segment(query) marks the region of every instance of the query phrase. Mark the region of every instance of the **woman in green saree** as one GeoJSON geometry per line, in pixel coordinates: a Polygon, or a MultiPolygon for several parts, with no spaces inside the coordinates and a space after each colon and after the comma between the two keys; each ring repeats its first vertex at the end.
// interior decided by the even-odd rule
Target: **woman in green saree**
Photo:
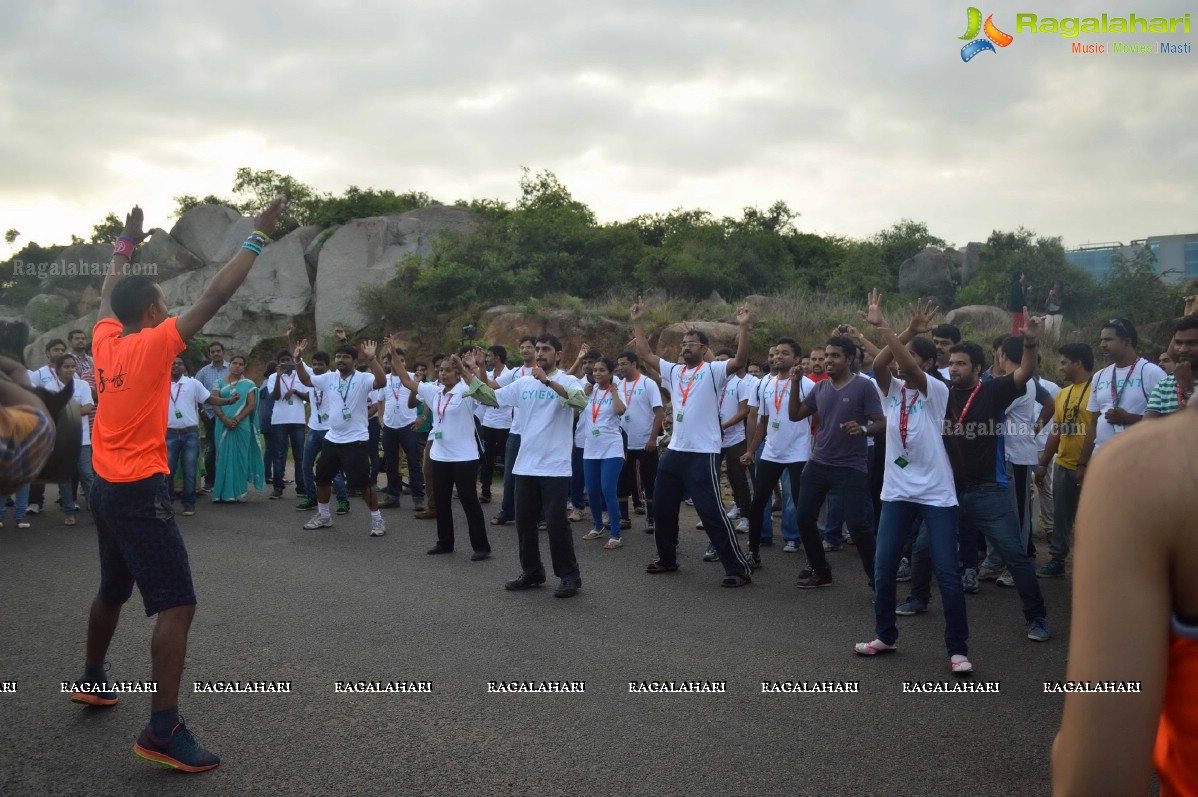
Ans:
{"type": "Polygon", "coordinates": [[[235,403],[215,408],[216,424],[216,472],[212,495],[214,503],[245,502],[249,484],[259,491],[264,488],[264,475],[263,456],[259,446],[260,434],[258,427],[257,400],[257,384],[244,377],[246,359],[238,354],[229,361],[229,376],[214,384],[214,392],[223,397],[236,399],[235,403]]]}

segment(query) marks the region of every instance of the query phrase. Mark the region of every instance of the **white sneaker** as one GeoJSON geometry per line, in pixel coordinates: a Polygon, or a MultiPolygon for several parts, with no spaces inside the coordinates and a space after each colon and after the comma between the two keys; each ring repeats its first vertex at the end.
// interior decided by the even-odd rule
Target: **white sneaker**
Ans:
{"type": "Polygon", "coordinates": [[[685,499],[684,500],[684,504],[690,507],[694,507],[694,504],[693,499],[689,498],[685,499]]]}
{"type": "Polygon", "coordinates": [[[973,665],[966,656],[957,654],[950,657],[950,668],[952,673],[960,675],[973,673],[973,665]]]}
{"type": "Polygon", "coordinates": [[[38,504],[28,504],[26,511],[27,515],[34,515],[39,514],[41,510],[41,506],[38,504]]]}
{"type": "Polygon", "coordinates": [[[735,527],[735,532],[744,534],[749,533],[750,529],[748,519],[746,518],[740,518],[735,527]]]}
{"type": "Polygon", "coordinates": [[[380,537],[385,535],[385,522],[381,517],[377,519],[372,519],[371,531],[370,531],[369,536],[374,537],[380,537]]]}
{"type": "Polygon", "coordinates": [[[1015,585],[1014,579],[1009,570],[1005,570],[995,580],[997,585],[1004,587],[1014,587],[1015,585]]]}
{"type": "Polygon", "coordinates": [[[734,504],[731,510],[727,513],[727,517],[731,520],[736,520],[741,518],[741,511],[738,505],[734,504]]]}
{"type": "Polygon", "coordinates": [[[704,525],[702,521],[698,521],[700,522],[697,522],[695,528],[699,530],[703,530],[704,529],[704,525]]]}
{"type": "Polygon", "coordinates": [[[568,511],[568,520],[571,522],[579,522],[583,520],[583,515],[582,510],[575,508],[568,511]]]}
{"type": "Polygon", "coordinates": [[[332,520],[330,515],[322,515],[318,513],[302,527],[309,530],[324,528],[331,528],[333,525],[332,520]]]}
{"type": "Polygon", "coordinates": [[[783,548],[783,552],[797,552],[797,547],[794,542],[787,542],[783,548]]]}

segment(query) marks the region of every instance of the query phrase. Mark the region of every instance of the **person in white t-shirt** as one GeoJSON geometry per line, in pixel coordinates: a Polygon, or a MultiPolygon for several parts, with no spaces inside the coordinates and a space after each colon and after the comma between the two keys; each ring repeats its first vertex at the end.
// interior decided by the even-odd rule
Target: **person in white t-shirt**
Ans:
{"type": "Polygon", "coordinates": [[[176,357],[172,366],[167,413],[167,462],[170,472],[166,485],[165,501],[169,506],[175,501],[174,484],[181,466],[183,475],[182,496],[183,516],[191,516],[195,514],[196,484],[200,447],[198,406],[206,403],[217,406],[235,403],[231,400],[212,393],[197,380],[185,374],[185,365],[181,357],[176,357]]]}
{"type": "Polygon", "coordinates": [[[471,357],[467,365],[475,371],[467,395],[488,406],[513,407],[521,424],[520,449],[513,465],[515,481],[515,509],[522,573],[504,584],[510,591],[521,591],[542,585],[547,580],[538,543],[538,521],[544,516],[554,572],[561,580],[554,596],[563,598],[577,595],[582,583],[566,512],[566,503],[570,485],[574,410],[585,408],[587,400],[581,381],[560,370],[561,342],[555,335],[543,334],[536,339],[535,366],[528,376],[522,376],[496,391],[482,381],[481,358],[471,357]]]}
{"type": "Polygon", "coordinates": [[[750,561],[754,568],[762,567],[759,553],[767,505],[783,474],[788,472],[790,479],[790,500],[797,505],[803,469],[810,457],[812,437],[810,420],[791,421],[789,417],[789,400],[791,392],[798,391],[802,401],[815,387],[815,383],[796,368],[802,351],[795,340],[785,337],[778,340],[774,348],[774,359],[780,374],[766,378],[761,384],[756,426],[739,461],[746,467],[754,462],[758,448],[765,442],[756,465],[753,496],[748,513],[750,532],[750,561]]]}
{"type": "Polygon", "coordinates": [[[883,391],[886,416],[886,457],[882,497],[883,505],[876,543],[874,571],[876,639],[867,643],[857,643],[854,650],[863,657],[896,650],[898,635],[896,623],[896,574],[908,537],[921,521],[927,525],[929,547],[945,612],[945,642],[950,658],[950,671],[961,676],[973,671],[968,656],[968,626],[962,579],[957,552],[957,526],[958,502],[951,464],[942,439],[942,425],[949,399],[949,387],[934,373],[936,357],[933,345],[920,335],[926,333],[938,308],[915,308],[909,328],[899,337],[888,325],[881,309],[881,294],[874,290],[863,318],[881,332],[888,346],[875,359],[874,372],[879,389],[883,391]],[[899,377],[892,377],[889,367],[892,358],[898,364],[899,377]]]}
{"type": "Polygon", "coordinates": [[[611,533],[605,549],[616,549],[622,546],[621,524],[618,507],[617,488],[625,460],[625,445],[622,420],[627,410],[617,387],[612,380],[616,364],[606,357],[599,357],[592,364],[591,374],[595,383],[586,385],[584,390],[588,395],[588,402],[579,415],[576,434],[583,442],[584,474],[594,528],[582,537],[585,541],[605,537],[603,514],[605,508],[609,517],[611,533]]]}
{"type": "Polygon", "coordinates": [[[622,421],[622,428],[626,437],[625,459],[617,490],[621,521],[629,518],[628,499],[637,493],[638,480],[643,498],[643,510],[639,507],[636,512],[646,514],[647,534],[654,531],[653,507],[654,485],[659,462],[658,440],[664,426],[664,412],[660,387],[654,380],[640,370],[640,359],[634,351],[624,351],[617,356],[617,374],[621,377],[616,387],[626,408],[622,421]]]}
{"type": "MultiPolygon", "coordinates": [[[[505,525],[515,520],[515,484],[513,468],[518,455],[521,441],[522,426],[519,405],[511,408],[512,422],[504,450],[503,496],[500,512],[491,519],[491,525],[505,525]]],[[[485,373],[481,376],[493,390],[497,390],[520,378],[530,375],[536,366],[536,339],[532,336],[524,336],[519,341],[518,347],[522,360],[521,366],[504,370],[494,377],[485,373]]]]}
{"type": "MultiPolygon", "coordinates": [[[[508,437],[512,426],[514,414],[512,408],[498,408],[484,407],[480,420],[483,455],[479,471],[481,503],[490,503],[496,462],[505,456],[508,437]]],[[[496,380],[506,372],[507,348],[497,344],[489,347],[486,353],[488,370],[492,381],[496,380]]]]}
{"type": "MultiPolygon", "coordinates": [[[[655,490],[655,539],[658,555],[646,568],[650,575],[678,570],[677,551],[679,531],[679,512],[684,492],[688,493],[726,574],[722,586],[739,587],[751,583],[751,565],[739,547],[733,525],[726,515],[719,493],[718,471],[722,442],[719,403],[729,375],[734,374],[747,362],[751,316],[747,305],[737,310],[738,336],[736,357],[717,363],[704,360],[709,350],[706,334],[690,328],[682,335],[680,364],[656,357],[663,384],[672,397],[672,433],[668,454],[661,460],[655,490]]],[[[645,303],[640,298],[631,310],[637,352],[644,362],[655,361],[644,326],[645,303]]]]}
{"type": "Polygon", "coordinates": [[[1133,324],[1125,318],[1113,318],[1100,331],[1100,348],[1112,359],[1112,364],[1095,372],[1092,378],[1090,396],[1087,408],[1093,415],[1096,422],[1089,425],[1085,442],[1078,463],[1078,483],[1082,483],[1089,460],[1106,441],[1141,420],[1148,406],[1148,401],[1157,383],[1166,377],[1162,368],[1137,354],[1138,334],[1133,324]]]}
{"type": "MultiPolygon", "coordinates": [[[[382,412],[381,436],[386,484],[380,499],[380,508],[400,507],[402,494],[399,466],[401,452],[407,461],[409,486],[415,510],[420,512],[425,506],[425,474],[423,470],[423,453],[418,430],[419,425],[416,410],[409,400],[411,393],[403,383],[395,365],[397,357],[405,357],[404,350],[394,346],[389,336],[383,342],[394,354],[390,355],[392,370],[387,377],[387,383],[379,392],[385,402],[382,412]]],[[[415,375],[408,371],[409,379],[415,380],[415,375]]]]}
{"type": "MultiPolygon", "coordinates": [[[[310,392],[310,410],[301,471],[306,498],[295,507],[297,511],[315,510],[317,506],[316,497],[315,464],[320,452],[323,441],[329,430],[329,411],[332,401],[324,391],[315,389],[310,392]]],[[[350,504],[344,474],[339,473],[334,477],[333,484],[338,503],[337,514],[349,514],[350,504]]],[[[313,354],[311,369],[313,375],[319,376],[329,372],[330,358],[326,351],[318,351],[313,354]]],[[[380,500],[380,509],[385,505],[380,500]]]]}
{"type": "MultiPolygon", "coordinates": [[[[83,489],[83,495],[88,496],[94,479],[91,458],[90,419],[95,415],[95,403],[91,389],[85,381],[76,375],[77,361],[75,355],[67,353],[59,356],[54,363],[57,379],[62,386],[71,385],[73,391],[72,399],[78,405],[81,418],[81,447],[76,473],[76,477],[83,489]]],[[[73,484],[68,480],[59,484],[59,493],[62,500],[62,508],[66,516],[64,524],[70,526],[76,525],[75,516],[78,510],[73,484]]]]}
{"type": "Polygon", "coordinates": [[[272,469],[273,479],[273,490],[269,498],[281,499],[283,495],[286,462],[289,444],[295,465],[296,473],[295,484],[297,495],[303,497],[302,467],[306,417],[304,405],[309,395],[304,385],[299,381],[292,355],[284,349],[276,354],[276,372],[269,377],[266,387],[274,402],[271,412],[271,449],[274,457],[272,469]]]}
{"type": "Polygon", "coordinates": [[[471,561],[480,561],[490,557],[491,549],[476,488],[482,446],[475,426],[476,399],[465,396],[468,386],[463,378],[469,371],[461,358],[455,355],[446,357],[438,367],[438,383],[417,382],[407,370],[403,355],[396,349],[391,349],[394,372],[406,388],[432,411],[432,428],[429,435],[430,478],[435,505],[437,528],[437,543],[426,553],[433,555],[453,553],[455,545],[452,499],[455,486],[466,518],[473,552],[471,561]]]}
{"type": "MultiPolygon", "coordinates": [[[[40,386],[52,392],[62,388],[60,384],[56,386],[57,379],[53,363],[58,357],[67,352],[67,344],[61,339],[54,338],[48,341],[44,348],[47,364],[29,372],[31,386],[36,387],[40,386]]],[[[45,483],[35,482],[28,486],[28,503],[27,512],[31,515],[37,514],[41,511],[44,500],[45,483]]]]}
{"type": "Polygon", "coordinates": [[[382,537],[385,533],[385,525],[378,507],[377,491],[371,484],[369,451],[368,406],[369,393],[386,385],[386,376],[376,354],[379,345],[371,339],[361,342],[361,355],[370,369],[368,373],[357,372],[354,367],[359,351],[349,344],[338,347],[334,354],[335,370],[321,375],[309,373],[301,358],[308,341],[302,340],[295,350],[296,374],[304,387],[321,391],[328,408],[329,429],[322,443],[320,456],[316,464],[317,515],[304,525],[305,529],[329,528],[333,525],[329,510],[333,479],[339,471],[345,474],[348,490],[359,490],[371,513],[371,537],[382,537]]]}
{"type": "MultiPolygon", "coordinates": [[[[722,438],[721,460],[724,464],[735,503],[729,517],[736,519],[736,531],[743,533],[749,530],[747,507],[752,503],[752,493],[750,489],[748,470],[741,460],[748,444],[746,421],[749,415],[749,400],[758,381],[747,378],[744,368],[734,374],[730,374],[721,396],[720,411],[722,438]]],[[[716,361],[726,361],[735,355],[730,349],[721,349],[715,356],[716,361]]]]}

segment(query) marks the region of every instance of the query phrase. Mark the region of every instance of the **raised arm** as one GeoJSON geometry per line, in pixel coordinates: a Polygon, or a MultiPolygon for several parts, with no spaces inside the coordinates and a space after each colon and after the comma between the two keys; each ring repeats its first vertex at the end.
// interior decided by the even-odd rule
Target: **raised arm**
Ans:
{"type": "Polygon", "coordinates": [[[362,341],[362,355],[367,360],[367,364],[374,377],[373,389],[376,390],[385,386],[387,382],[386,374],[380,361],[377,356],[378,345],[377,341],[371,340],[362,341]]]}
{"type": "Polygon", "coordinates": [[[116,285],[128,275],[128,266],[136,246],[149,236],[143,231],[144,213],[140,207],[135,205],[127,216],[125,226],[115,245],[111,267],[102,285],[100,303],[97,320],[116,317],[111,308],[111,295],[116,285]]]}
{"type": "Polygon", "coordinates": [[[648,338],[644,326],[644,315],[646,307],[643,299],[639,296],[631,309],[630,314],[634,330],[634,340],[635,350],[641,362],[643,367],[652,361],[656,362],[656,356],[648,344],[648,338]]]}
{"type": "Polygon", "coordinates": [[[1038,345],[1038,340],[1042,326],[1042,317],[1032,317],[1025,306],[1024,310],[1025,320],[1022,332],[1024,345],[1023,355],[1019,366],[1013,374],[1013,378],[1017,388],[1022,390],[1033,376],[1037,365],[1038,345]]]}
{"type": "MultiPolygon", "coordinates": [[[[808,418],[816,413],[804,400],[800,399],[801,390],[791,389],[788,402],[788,414],[791,421],[796,422],[808,418]]],[[[802,376],[802,368],[801,363],[795,366],[792,370],[792,374],[798,373],[800,381],[802,376]]]]}
{"type": "MultiPolygon", "coordinates": [[[[233,296],[244,281],[257,258],[263,244],[258,242],[262,236],[251,235],[251,239],[239,249],[232,259],[215,275],[196,304],[178,316],[177,326],[180,337],[186,340],[199,332],[233,296]],[[257,251],[246,247],[255,246],[257,251]]],[[[255,232],[263,233],[267,236],[273,233],[286,204],[285,198],[279,195],[266,210],[256,216],[254,222],[255,232]]]]}
{"type": "Polygon", "coordinates": [[[735,356],[726,362],[727,373],[735,373],[747,366],[749,355],[749,333],[752,323],[752,315],[748,305],[741,305],[738,309],[736,314],[738,327],[737,350],[735,356]]]}
{"type": "MultiPolygon", "coordinates": [[[[310,388],[313,386],[310,375],[303,363],[302,354],[308,343],[307,339],[303,339],[293,350],[293,358],[295,363],[297,376],[302,384],[310,388]]],[[[272,398],[279,399],[279,385],[282,379],[276,374],[275,386],[272,392],[272,398]]]]}

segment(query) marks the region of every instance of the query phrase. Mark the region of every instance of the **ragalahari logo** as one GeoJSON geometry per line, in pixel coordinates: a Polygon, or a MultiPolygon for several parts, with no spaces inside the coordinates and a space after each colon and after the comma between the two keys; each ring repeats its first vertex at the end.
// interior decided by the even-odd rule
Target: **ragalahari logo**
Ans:
{"type": "Polygon", "coordinates": [[[1012,43],[1013,37],[997,28],[994,23],[992,14],[987,16],[983,26],[982,13],[978,8],[971,7],[967,8],[967,31],[959,38],[963,40],[971,40],[961,48],[961,57],[963,62],[967,62],[980,53],[985,51],[996,52],[995,45],[999,47],[1006,47],[1012,43]],[[976,38],[980,30],[984,32],[986,38],[976,38]]]}

